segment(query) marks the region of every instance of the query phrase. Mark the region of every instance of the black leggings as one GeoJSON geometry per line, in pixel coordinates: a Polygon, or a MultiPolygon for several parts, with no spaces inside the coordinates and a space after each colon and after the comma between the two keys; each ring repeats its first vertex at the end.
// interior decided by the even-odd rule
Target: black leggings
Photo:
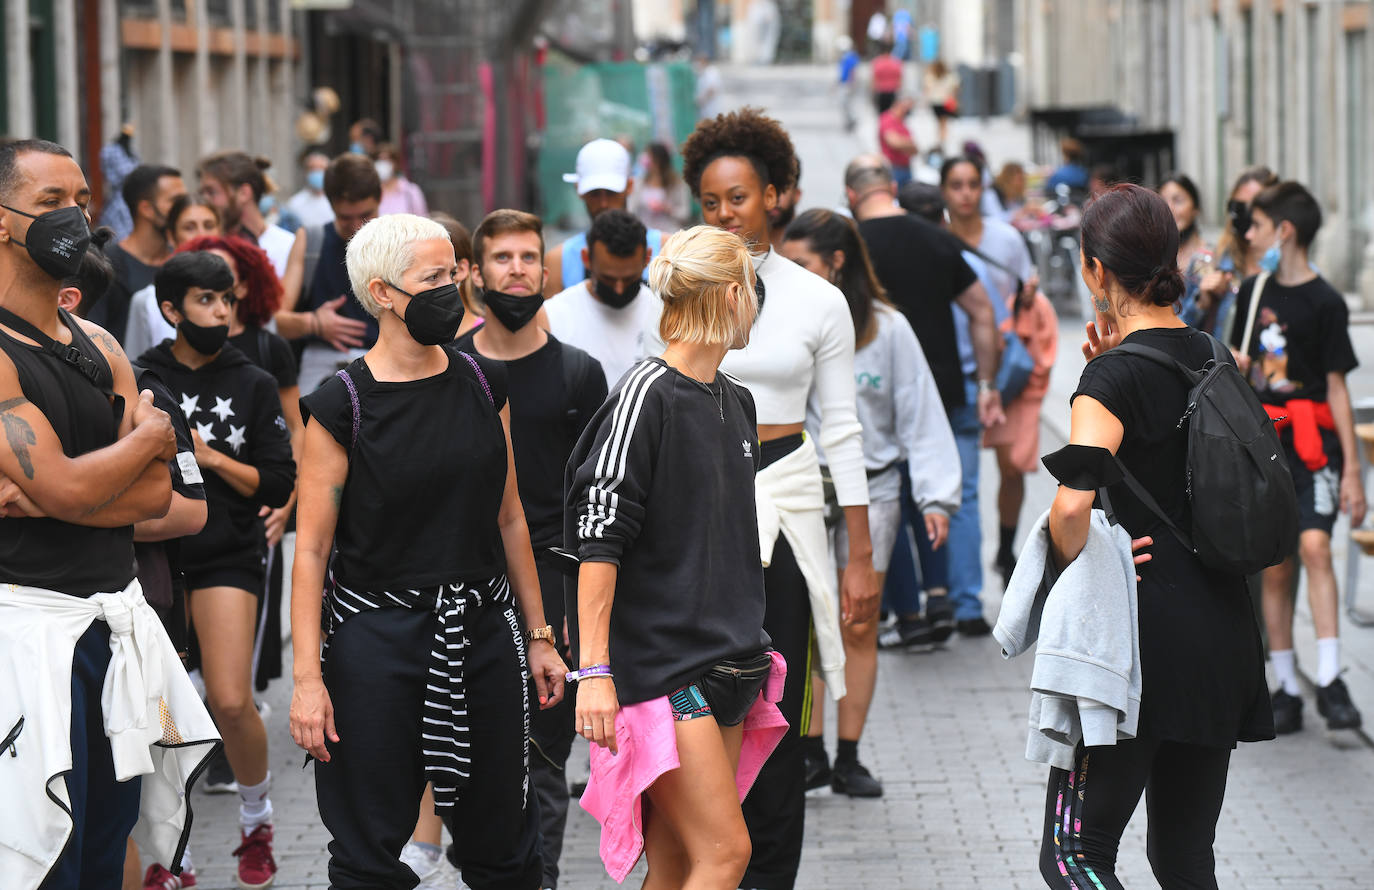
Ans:
{"type": "Polygon", "coordinates": [[[1226,785],[1231,750],[1144,739],[1119,741],[1115,746],[1079,748],[1073,771],[1050,769],[1039,871],[1049,887],[1064,890],[1122,890],[1114,870],[1120,839],[1144,791],[1148,821],[1147,855],[1162,890],[1217,890],[1213,843],[1226,785]]]}
{"type": "Polygon", "coordinates": [[[811,696],[810,671],[811,617],[808,587],[786,538],[779,534],[774,547],[772,563],[764,572],[767,602],[764,626],[772,641],[772,645],[787,661],[787,675],[780,709],[790,728],[764,765],[742,807],[752,843],[752,858],[740,886],[768,890],[790,890],[795,884],[802,851],[805,816],[805,772],[801,740],[808,727],[811,696]]]}

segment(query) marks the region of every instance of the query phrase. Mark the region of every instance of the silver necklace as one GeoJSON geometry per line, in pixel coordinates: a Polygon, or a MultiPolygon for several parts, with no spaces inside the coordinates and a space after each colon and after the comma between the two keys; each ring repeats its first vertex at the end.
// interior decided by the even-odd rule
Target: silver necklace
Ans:
{"type": "Polygon", "coordinates": [[[709,393],[717,405],[720,420],[723,424],[725,420],[723,412],[723,385],[719,380],[719,372],[717,372],[717,389],[713,389],[710,385],[701,380],[699,374],[685,356],[678,353],[681,359],[691,373],[689,377],[692,381],[709,393]]]}

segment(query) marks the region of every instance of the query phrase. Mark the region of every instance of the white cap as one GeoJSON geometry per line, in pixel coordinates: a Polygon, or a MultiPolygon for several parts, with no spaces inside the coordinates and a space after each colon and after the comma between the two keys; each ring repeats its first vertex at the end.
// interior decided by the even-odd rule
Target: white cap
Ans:
{"type": "Polygon", "coordinates": [[[621,193],[627,191],[631,170],[631,158],[629,152],[618,142],[604,138],[591,141],[581,148],[576,158],[576,172],[563,175],[564,182],[577,184],[578,196],[600,189],[621,193]]]}

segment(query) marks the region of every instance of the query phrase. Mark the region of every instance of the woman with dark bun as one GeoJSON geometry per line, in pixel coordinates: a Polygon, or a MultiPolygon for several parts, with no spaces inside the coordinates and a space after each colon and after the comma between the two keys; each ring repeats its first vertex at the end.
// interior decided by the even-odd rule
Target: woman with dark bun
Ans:
{"type": "Polygon", "coordinates": [[[855,334],[846,298],[839,288],[770,250],[769,212],[796,183],[799,164],[790,138],[778,123],[751,107],[703,121],[683,145],[684,179],[701,205],[703,222],[740,235],[752,250],[760,308],[747,347],[728,353],[720,368],[747,386],[756,402],[761,461],[756,490],[767,606],[764,628],[790,666],[780,707],[791,728],[764,768],[743,807],[754,851],[741,887],[790,888],[795,881],[803,840],[805,775],[801,739],[807,728],[804,703],[809,700],[813,635],[827,689],[836,700],[845,694],[844,653],[839,621],[857,625],[871,620],[877,609],[878,593],[868,521],[868,490],[861,428],[857,416],[854,364],[855,334]],[[828,549],[818,448],[824,451],[849,534],[848,558],[837,598],[828,549]],[[816,443],[803,433],[809,395],[813,393],[820,418],[816,443]]]}
{"type": "Polygon", "coordinates": [[[1210,569],[1184,547],[1113,469],[1115,455],[1178,528],[1191,526],[1186,488],[1187,434],[1177,426],[1187,407],[1189,387],[1182,374],[1143,357],[1114,349],[1122,342],[1158,348],[1188,368],[1201,368],[1218,355],[1212,337],[1183,324],[1172,307],[1185,287],[1177,265],[1179,231],[1167,204],[1158,194],[1130,184],[1107,189],[1087,206],[1082,221],[1082,276],[1092,294],[1097,316],[1082,350],[1089,360],[1072,400],[1070,445],[1044,461],[1062,482],[1049,516],[1050,554],[1061,570],[1079,556],[1087,541],[1096,488],[1105,485],[1118,522],[1148,554],[1138,558],[1138,642],[1142,691],[1136,735],[1107,746],[1077,747],[1072,770],[1051,768],[1039,871],[1050,888],[1122,888],[1114,872],[1120,838],[1143,793],[1149,822],[1148,859],[1163,890],[1217,887],[1212,843],[1225,792],[1230,754],[1237,742],[1270,739],[1275,734],[1265,681],[1262,645],[1244,577],[1210,569]]]}

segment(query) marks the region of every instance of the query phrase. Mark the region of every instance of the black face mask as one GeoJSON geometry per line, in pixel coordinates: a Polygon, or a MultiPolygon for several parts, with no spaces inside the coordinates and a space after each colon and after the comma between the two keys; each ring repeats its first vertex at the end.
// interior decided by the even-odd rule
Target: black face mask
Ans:
{"type": "Polygon", "coordinates": [[[615,309],[622,309],[631,303],[636,297],[643,282],[638,280],[624,286],[621,292],[617,293],[612,285],[597,279],[595,283],[595,294],[597,299],[604,304],[615,309]]]}
{"type": "Polygon", "coordinates": [[[1,204],[6,209],[34,220],[27,233],[25,243],[14,239],[15,244],[25,248],[33,261],[48,275],[59,280],[74,276],[78,271],[91,239],[91,233],[84,213],[79,206],[65,207],[36,216],[1,204]]]}
{"type": "Polygon", "coordinates": [[[1249,205],[1243,201],[1228,201],[1227,210],[1233,232],[1238,238],[1243,240],[1251,224],[1251,217],[1249,205]]]}
{"type": "Polygon", "coordinates": [[[537,291],[528,295],[515,295],[484,288],[484,301],[497,320],[511,332],[516,332],[529,323],[537,314],[543,303],[542,295],[537,291]]]}
{"type": "Polygon", "coordinates": [[[394,285],[389,286],[412,298],[403,320],[411,337],[419,344],[427,346],[441,345],[453,341],[462,322],[464,310],[458,286],[452,282],[417,294],[411,294],[394,285]]]}
{"type": "Polygon", "coordinates": [[[184,318],[177,327],[190,347],[202,355],[211,356],[215,355],[223,349],[229,333],[229,328],[228,324],[212,326],[200,326],[184,318]]]}

